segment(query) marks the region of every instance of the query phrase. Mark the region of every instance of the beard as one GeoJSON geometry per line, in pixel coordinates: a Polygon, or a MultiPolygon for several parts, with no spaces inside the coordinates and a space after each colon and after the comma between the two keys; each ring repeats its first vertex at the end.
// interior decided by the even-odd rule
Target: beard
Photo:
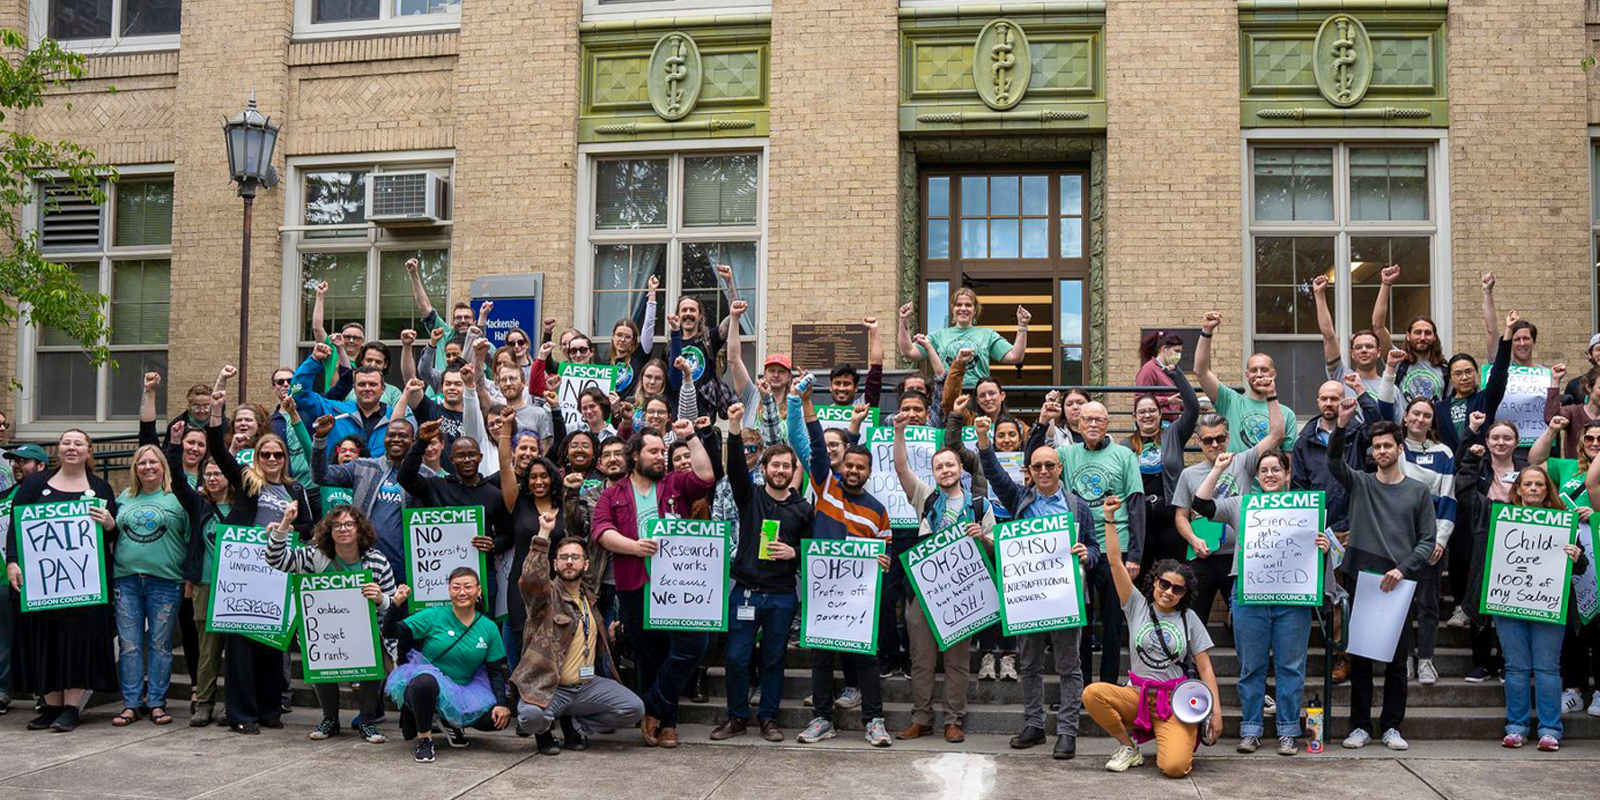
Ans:
{"type": "Polygon", "coordinates": [[[665,475],[665,468],[659,464],[650,463],[648,464],[641,464],[636,467],[636,471],[640,475],[652,481],[660,481],[665,475]]]}
{"type": "Polygon", "coordinates": [[[778,490],[783,490],[789,488],[793,480],[793,473],[778,475],[765,475],[766,484],[778,490]]]}

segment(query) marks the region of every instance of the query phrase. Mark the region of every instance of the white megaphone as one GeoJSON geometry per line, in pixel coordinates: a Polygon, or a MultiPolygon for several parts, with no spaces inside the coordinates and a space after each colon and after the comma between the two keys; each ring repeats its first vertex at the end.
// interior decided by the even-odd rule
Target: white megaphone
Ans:
{"type": "Polygon", "coordinates": [[[1179,684],[1173,691],[1171,697],[1173,716],[1181,722],[1188,724],[1200,724],[1210,716],[1214,705],[1214,699],[1208,687],[1200,680],[1190,679],[1179,684]]]}

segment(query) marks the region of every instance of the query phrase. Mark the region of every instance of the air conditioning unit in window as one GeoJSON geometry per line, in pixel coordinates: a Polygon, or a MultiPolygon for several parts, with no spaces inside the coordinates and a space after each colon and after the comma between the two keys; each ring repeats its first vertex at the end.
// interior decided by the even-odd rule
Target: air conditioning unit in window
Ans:
{"type": "Polygon", "coordinates": [[[368,220],[380,226],[426,226],[437,225],[450,218],[450,184],[445,177],[434,171],[414,171],[378,173],[369,176],[367,183],[366,206],[368,220]]]}

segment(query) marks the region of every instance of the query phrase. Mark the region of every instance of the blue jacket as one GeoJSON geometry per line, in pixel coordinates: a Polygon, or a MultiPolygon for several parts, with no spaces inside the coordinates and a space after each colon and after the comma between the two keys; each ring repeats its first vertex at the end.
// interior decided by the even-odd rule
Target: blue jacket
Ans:
{"type": "MultiPolygon", "coordinates": [[[[1295,440],[1291,461],[1291,488],[1295,490],[1321,490],[1326,494],[1326,520],[1328,528],[1335,531],[1349,530],[1348,503],[1344,487],[1334,478],[1327,464],[1328,436],[1320,431],[1320,417],[1313,417],[1304,426],[1295,440]]],[[[1342,458],[1347,467],[1356,471],[1366,471],[1365,462],[1368,446],[1366,420],[1389,419],[1380,413],[1377,401],[1368,393],[1364,392],[1356,398],[1361,412],[1357,419],[1353,419],[1347,429],[1347,443],[1342,458]]]]}
{"type": "Polygon", "coordinates": [[[389,406],[380,403],[378,410],[363,418],[355,402],[330,399],[312,389],[323,370],[323,364],[308,356],[296,371],[293,381],[295,391],[294,398],[304,419],[312,420],[328,414],[334,417],[334,426],[327,439],[325,456],[332,462],[337,444],[350,435],[359,435],[366,439],[368,453],[382,453],[390,412],[389,406]]]}
{"type": "MultiPolygon", "coordinates": [[[[1011,512],[1014,519],[1028,519],[1037,515],[1029,513],[1031,507],[1040,497],[1039,491],[1031,486],[1023,487],[1017,485],[1001,466],[992,448],[980,450],[978,455],[986,479],[997,495],[1001,505],[1011,512]]],[[[1071,511],[1078,526],[1076,541],[1085,544],[1088,551],[1087,562],[1082,566],[1085,572],[1092,570],[1101,558],[1102,554],[1096,542],[1091,508],[1088,503],[1063,485],[1062,490],[1067,496],[1071,511]]]]}

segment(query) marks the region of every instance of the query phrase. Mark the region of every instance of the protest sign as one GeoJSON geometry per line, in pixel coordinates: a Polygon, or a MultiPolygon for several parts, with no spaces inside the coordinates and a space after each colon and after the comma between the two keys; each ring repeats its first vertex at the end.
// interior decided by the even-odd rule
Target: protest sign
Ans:
{"type": "Polygon", "coordinates": [[[104,531],[89,513],[91,508],[105,506],[102,500],[92,497],[69,501],[26,505],[13,508],[17,563],[22,571],[21,610],[27,612],[102,604],[108,601],[104,531]]]}
{"type": "Polygon", "coordinates": [[[615,365],[583,364],[563,362],[559,371],[560,379],[558,395],[558,403],[567,431],[585,429],[579,409],[579,399],[583,392],[590,388],[596,388],[608,396],[613,392],[616,378],[616,369],[615,365]]]}
{"type": "MultiPolygon", "coordinates": [[[[893,452],[895,429],[889,425],[868,429],[865,442],[872,455],[872,470],[866,491],[884,504],[892,527],[917,527],[921,510],[913,508],[903,488],[894,465],[893,452]]],[[[932,485],[932,456],[942,444],[943,430],[924,426],[909,426],[904,429],[908,463],[912,472],[926,483],[932,485]]]]}
{"type": "Polygon", "coordinates": [[[646,587],[644,628],[648,630],[726,631],[731,562],[729,555],[729,523],[694,519],[658,519],[651,522],[645,538],[656,541],[660,548],[648,561],[649,580],[646,587]]]}
{"type": "MultiPolygon", "coordinates": [[[[205,627],[208,632],[284,634],[293,621],[290,603],[291,575],[269,565],[264,557],[270,540],[270,533],[266,528],[224,525],[218,528],[214,562],[205,627]]],[[[292,532],[290,546],[295,546],[292,532]]]]}
{"type": "Polygon", "coordinates": [[[868,654],[876,653],[882,571],[877,560],[885,550],[885,542],[852,536],[844,540],[805,539],[800,567],[802,586],[800,643],[802,647],[868,654]]]}
{"type": "Polygon", "coordinates": [[[1348,641],[1346,649],[1349,654],[1383,662],[1390,662],[1394,657],[1402,630],[1405,625],[1417,584],[1414,580],[1403,579],[1391,590],[1386,592],[1381,589],[1383,574],[1363,571],[1358,574],[1355,597],[1350,613],[1348,641]]]}
{"type": "Polygon", "coordinates": [[[484,535],[484,509],[480,506],[464,507],[418,508],[404,508],[404,546],[412,591],[407,607],[413,613],[426,607],[449,604],[448,577],[455,568],[466,566],[475,570],[482,585],[488,582],[485,553],[473,547],[472,538],[484,535]]]}
{"type": "Polygon", "coordinates": [[[1235,554],[1237,571],[1236,594],[1238,602],[1249,605],[1300,605],[1321,607],[1325,558],[1316,543],[1317,534],[1323,529],[1325,497],[1321,491],[1300,491],[1247,494],[1242,497],[1240,509],[1241,529],[1235,554]]]}
{"type": "Polygon", "coordinates": [[[374,604],[362,594],[361,588],[374,580],[369,570],[296,576],[296,593],[302,613],[301,640],[303,677],[308,683],[375,680],[384,676],[374,604]]]}
{"type": "Polygon", "coordinates": [[[1565,624],[1567,616],[1567,599],[1571,586],[1572,563],[1563,548],[1575,540],[1577,515],[1571,511],[1501,504],[1491,506],[1489,534],[1486,548],[1480,606],[1482,613],[1531,621],[1565,624]]]}
{"type": "MultiPolygon", "coordinates": [[[[848,429],[853,410],[850,406],[834,405],[819,405],[814,407],[819,422],[824,429],[848,429]]],[[[863,424],[868,427],[879,425],[880,410],[876,408],[870,408],[863,424]]]]}
{"type": "MultiPolygon", "coordinates": [[[[245,637],[258,641],[280,651],[288,651],[294,639],[296,632],[300,629],[302,621],[294,594],[292,590],[289,594],[288,606],[286,616],[291,622],[283,631],[271,633],[244,633],[245,637]]],[[[291,577],[291,589],[293,584],[291,577]]]]}
{"type": "Polygon", "coordinates": [[[1071,512],[1049,516],[1017,520],[999,524],[994,528],[996,559],[1000,582],[1001,614],[1004,636],[1083,626],[1086,622],[1081,563],[1070,551],[1076,542],[1077,522],[1071,512]]]}
{"type": "Polygon", "coordinates": [[[1000,602],[992,570],[979,541],[967,533],[964,525],[958,524],[923,539],[899,557],[925,613],[940,650],[945,650],[1000,619],[1000,602]]]}
{"type": "MultiPolygon", "coordinates": [[[[1522,366],[1511,364],[1509,368],[1506,390],[1495,417],[1496,421],[1508,421],[1515,424],[1519,433],[1521,446],[1531,446],[1548,427],[1544,414],[1547,391],[1553,380],[1553,371],[1547,366],[1522,366]]],[[[1482,365],[1480,369],[1480,387],[1487,386],[1491,365],[1482,365]]]]}
{"type": "Polygon", "coordinates": [[[1600,518],[1592,517],[1587,525],[1580,525],[1577,538],[1587,557],[1586,569],[1582,572],[1574,571],[1572,577],[1572,586],[1574,605],[1583,624],[1587,625],[1600,611],[1600,564],[1596,560],[1596,554],[1600,552],[1600,533],[1596,533],[1596,523],[1600,522],[1600,518]]]}

